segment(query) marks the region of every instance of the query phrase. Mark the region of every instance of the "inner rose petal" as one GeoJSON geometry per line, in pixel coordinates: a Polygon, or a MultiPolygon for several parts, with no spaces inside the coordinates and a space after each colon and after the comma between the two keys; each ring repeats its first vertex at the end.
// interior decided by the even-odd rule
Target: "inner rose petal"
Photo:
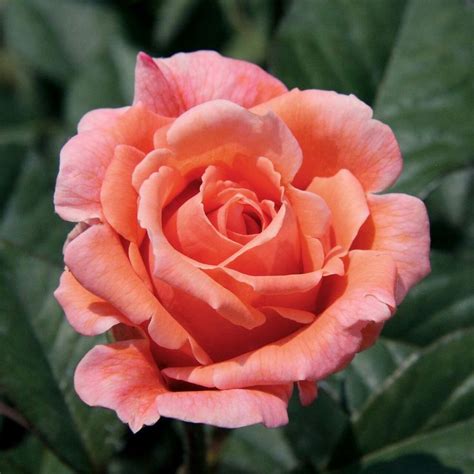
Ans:
{"type": "Polygon", "coordinates": [[[174,212],[164,224],[164,233],[169,242],[179,251],[188,256],[200,262],[211,264],[218,264],[232,255],[243,246],[229,239],[212,225],[205,213],[200,192],[189,199],[174,212]]]}
{"type": "MultiPolygon", "coordinates": [[[[185,257],[172,246],[164,234],[162,224],[163,209],[168,203],[174,189],[180,189],[184,179],[180,173],[170,167],[162,167],[159,172],[152,174],[143,184],[140,190],[140,199],[138,211],[139,222],[147,231],[150,239],[154,260],[152,271],[154,275],[176,289],[180,289],[199,300],[204,301],[224,318],[235,324],[250,329],[265,323],[265,315],[254,308],[248,306],[241,301],[233,294],[218,284],[214,280],[203,273],[195,262],[185,257]]],[[[175,197],[180,193],[175,193],[175,197]]]]}

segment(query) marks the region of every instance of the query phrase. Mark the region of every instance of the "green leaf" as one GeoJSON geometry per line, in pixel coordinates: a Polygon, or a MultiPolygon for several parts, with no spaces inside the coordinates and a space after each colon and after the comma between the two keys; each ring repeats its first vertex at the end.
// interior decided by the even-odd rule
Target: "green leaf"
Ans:
{"type": "Polygon", "coordinates": [[[458,259],[454,263],[452,256],[447,254],[431,253],[432,273],[424,280],[411,290],[393,318],[385,325],[383,336],[412,344],[423,346],[431,343],[441,336],[453,331],[474,326],[474,321],[472,317],[474,313],[474,283],[472,277],[472,262],[458,259]]]}
{"type": "Polygon", "coordinates": [[[372,103],[375,94],[391,52],[404,9],[405,1],[397,0],[361,0],[357,1],[345,0],[299,0],[294,2],[281,24],[276,37],[270,63],[272,71],[290,87],[329,89],[344,93],[353,93],[366,102],[372,103]]]}
{"type": "Polygon", "coordinates": [[[425,201],[430,217],[431,225],[432,247],[455,254],[455,258],[460,258],[474,260],[474,208],[472,204],[474,200],[474,166],[451,174],[442,179],[438,187],[429,194],[425,201]]]}
{"type": "Polygon", "coordinates": [[[390,446],[362,459],[358,467],[342,471],[346,474],[354,473],[363,474],[418,474],[422,473],[439,474],[452,474],[471,473],[474,468],[474,456],[472,448],[472,434],[474,430],[474,418],[455,424],[443,429],[435,430],[429,433],[416,436],[390,446]]]}
{"type": "Polygon", "coordinates": [[[72,71],[72,66],[61,46],[60,42],[51,28],[45,13],[35,6],[24,0],[19,0],[12,2],[8,2],[5,17],[5,37],[7,46],[29,64],[44,74],[62,80],[72,71]]]}
{"type": "Polygon", "coordinates": [[[73,471],[66,466],[56,457],[33,435],[28,435],[19,444],[13,448],[3,451],[0,460],[0,472],[24,474],[73,474],[73,471]]]}
{"type": "Polygon", "coordinates": [[[329,460],[330,455],[348,426],[349,418],[339,405],[324,389],[319,388],[318,397],[309,407],[302,407],[296,397],[292,398],[289,408],[289,423],[283,430],[288,441],[293,448],[299,460],[309,461],[316,469],[324,467],[329,460]]]}
{"type": "Polygon", "coordinates": [[[60,457],[80,472],[90,472],[91,468],[84,446],[74,426],[70,412],[65,402],[47,358],[22,306],[22,299],[27,297],[27,294],[19,295],[11,276],[12,272],[7,263],[4,248],[0,248],[0,302],[0,358],[1,362],[0,375],[0,389],[14,404],[32,426],[45,443],[52,447],[60,457]]]}
{"type": "Polygon", "coordinates": [[[456,424],[460,423],[474,415],[474,352],[470,349],[474,343],[474,329],[458,332],[444,338],[413,357],[383,384],[382,390],[376,393],[354,420],[353,432],[360,454],[365,458],[380,460],[392,459],[394,453],[417,453],[417,448],[423,447],[423,453],[439,455],[439,441],[443,433],[452,432],[457,435],[444,438],[444,454],[459,453],[459,459],[450,459],[452,466],[471,465],[474,460],[471,453],[463,450],[472,439],[472,435],[467,439],[468,433],[467,426],[459,430],[456,424]]]}
{"type": "Polygon", "coordinates": [[[196,0],[164,0],[158,5],[156,21],[154,28],[154,38],[159,46],[163,48],[168,46],[171,41],[179,34],[192,12],[197,2],[196,0]]]}
{"type": "Polygon", "coordinates": [[[0,165],[1,169],[0,178],[0,216],[3,211],[3,205],[11,191],[18,176],[28,148],[36,137],[38,131],[46,121],[40,118],[42,111],[42,104],[36,87],[26,68],[21,67],[15,59],[6,52],[0,49],[0,165]]]}
{"type": "Polygon", "coordinates": [[[276,8],[275,2],[268,0],[251,1],[233,0],[220,0],[221,8],[233,31],[230,39],[223,48],[223,54],[231,57],[245,60],[257,63],[264,63],[266,55],[274,16],[276,8]]]}
{"type": "Polygon", "coordinates": [[[68,122],[73,126],[77,124],[83,115],[91,110],[104,107],[116,107],[125,105],[126,102],[122,94],[119,81],[117,81],[118,74],[111,58],[103,57],[94,62],[86,69],[79,74],[73,80],[67,92],[66,101],[66,114],[68,122]]]}
{"type": "Polygon", "coordinates": [[[269,472],[277,474],[288,471],[297,466],[297,460],[288,445],[284,437],[282,428],[269,430],[261,425],[255,425],[249,427],[241,428],[237,430],[233,430],[223,445],[220,457],[219,473],[254,473],[259,474],[269,472]]]}
{"type": "Polygon", "coordinates": [[[425,195],[434,182],[449,172],[464,166],[473,160],[474,137],[472,133],[474,122],[472,111],[473,78],[472,57],[472,32],[474,25],[474,8],[463,0],[430,0],[411,0],[407,7],[395,47],[381,86],[378,91],[374,114],[392,127],[398,139],[405,158],[405,168],[395,190],[425,195]]]}
{"type": "Polygon", "coordinates": [[[414,352],[414,347],[385,339],[379,339],[377,343],[371,348],[358,354],[344,372],[345,376],[345,380],[344,385],[347,404],[352,414],[356,416],[359,411],[373,393],[378,391],[386,379],[414,352]]]}
{"type": "Polygon", "coordinates": [[[22,171],[16,183],[10,198],[6,201],[2,218],[0,222],[0,240],[6,245],[10,245],[41,258],[45,258],[59,265],[62,260],[61,247],[70,225],[63,222],[54,214],[52,198],[52,191],[55,179],[52,161],[35,153],[28,153],[22,167],[22,171]]]}
{"type": "Polygon", "coordinates": [[[7,4],[5,27],[6,45],[13,51],[17,52],[23,59],[40,72],[59,81],[63,81],[76,72],[88,68],[90,60],[103,54],[107,49],[109,44],[119,31],[118,20],[114,11],[107,7],[84,2],[77,2],[70,0],[16,0],[7,4]]]}
{"type": "Polygon", "coordinates": [[[68,226],[59,220],[53,213],[52,198],[55,168],[50,160],[32,153],[27,160],[16,186],[6,206],[6,211],[0,224],[0,248],[2,259],[2,281],[0,285],[2,308],[0,319],[1,334],[0,349],[0,385],[4,387],[6,395],[53,451],[63,460],[79,471],[89,472],[104,465],[118,447],[118,441],[123,426],[112,412],[99,409],[92,410],[79,400],[73,389],[73,372],[78,362],[92,345],[105,341],[104,337],[88,338],[75,333],[67,322],[52,294],[58,284],[59,276],[63,268],[61,250],[68,226]]]}
{"type": "Polygon", "coordinates": [[[392,127],[399,142],[405,158],[405,171],[394,189],[424,196],[442,176],[472,162],[474,116],[472,112],[473,76],[471,42],[474,8],[463,0],[406,0],[363,0],[355,2],[350,0],[300,0],[293,3],[276,36],[271,63],[272,69],[289,87],[330,89],[345,93],[353,93],[369,104],[374,103],[375,116],[392,127]]]}
{"type": "Polygon", "coordinates": [[[66,118],[71,126],[75,127],[84,114],[94,109],[105,107],[117,107],[127,105],[133,101],[134,83],[134,74],[136,58],[136,51],[122,40],[117,38],[107,54],[99,57],[95,61],[91,62],[88,68],[83,70],[72,79],[66,94],[66,118]]]}

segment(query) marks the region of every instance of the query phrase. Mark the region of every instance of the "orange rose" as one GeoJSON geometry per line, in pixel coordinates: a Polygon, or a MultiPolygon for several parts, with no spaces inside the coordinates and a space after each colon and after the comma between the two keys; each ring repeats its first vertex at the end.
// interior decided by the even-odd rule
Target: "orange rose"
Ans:
{"type": "Polygon", "coordinates": [[[163,416],[233,428],[260,422],[269,427],[287,423],[287,402],[296,381],[303,405],[316,398],[315,382],[344,367],[358,351],[371,345],[410,287],[429,273],[429,239],[427,214],[421,200],[402,194],[375,195],[392,184],[401,172],[402,162],[397,142],[389,127],[373,119],[371,109],[355,97],[320,90],[292,91],[253,64],[225,58],[213,52],[198,52],[159,59],[138,55],[134,104],[128,108],[93,110],[80,121],[77,134],[63,147],[55,197],[56,212],[64,219],[79,223],[64,246],[66,268],[56,295],[72,326],[84,335],[94,335],[112,329],[117,343],[95,346],[80,363],[75,374],[76,391],[86,403],[113,409],[135,431],[163,416]]]}

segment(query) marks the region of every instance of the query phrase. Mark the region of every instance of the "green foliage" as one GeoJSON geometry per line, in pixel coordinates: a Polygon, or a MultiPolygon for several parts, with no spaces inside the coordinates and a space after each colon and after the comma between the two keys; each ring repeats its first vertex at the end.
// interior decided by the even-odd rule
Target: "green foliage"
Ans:
{"type": "Polygon", "coordinates": [[[233,431],[209,429],[212,463],[218,473],[272,473],[457,474],[474,471],[472,436],[474,429],[474,315],[473,100],[472,53],[473,8],[471,2],[460,0],[178,0],[5,0],[0,3],[1,36],[0,55],[0,469],[1,473],[68,474],[75,472],[133,473],[176,472],[183,459],[183,449],[173,423],[165,419],[133,436],[110,411],[86,407],[73,391],[73,368],[89,348],[104,338],[87,338],[76,334],[69,326],[52,295],[62,268],[61,246],[70,227],[54,215],[52,199],[60,149],[82,115],[92,108],[121,106],[130,103],[133,95],[133,71],[136,52],[142,49],[155,56],[172,54],[181,50],[212,49],[267,66],[290,87],[331,89],[355,94],[373,106],[377,117],[392,126],[404,154],[405,171],[393,190],[418,194],[426,201],[432,226],[432,273],[409,294],[375,346],[357,356],[345,370],[320,384],[318,400],[304,409],[294,397],[289,406],[290,424],[271,431],[258,425],[233,431]]]}

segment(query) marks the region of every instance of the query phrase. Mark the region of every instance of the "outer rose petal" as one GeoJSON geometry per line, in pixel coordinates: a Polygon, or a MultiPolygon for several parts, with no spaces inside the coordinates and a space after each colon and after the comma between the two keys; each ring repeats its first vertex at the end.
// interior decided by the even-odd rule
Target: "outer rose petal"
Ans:
{"type": "Polygon", "coordinates": [[[354,356],[364,342],[364,329],[369,325],[382,322],[389,318],[395,303],[393,296],[395,284],[396,271],[393,259],[387,255],[368,251],[352,251],[349,255],[349,265],[345,278],[335,277],[329,284],[329,305],[311,325],[279,341],[233,359],[204,367],[174,368],[164,369],[163,373],[170,377],[209,387],[216,387],[222,389],[269,384],[276,384],[302,380],[319,380],[344,367],[354,356]]]}
{"type": "Polygon", "coordinates": [[[158,409],[161,415],[197,423],[204,423],[227,428],[236,428],[261,423],[268,427],[276,427],[288,423],[287,405],[288,401],[288,391],[279,387],[267,387],[262,389],[257,388],[208,391],[170,392],[159,395],[157,399],[158,409]]]}
{"type": "MultiPolygon", "coordinates": [[[[190,348],[198,348],[194,355],[197,360],[203,360],[204,353],[181,325],[166,311],[158,300],[149,290],[144,282],[135,272],[130,263],[117,235],[106,225],[98,224],[91,227],[73,240],[66,248],[64,257],[67,265],[76,278],[85,288],[109,302],[131,321],[138,325],[150,320],[153,328],[159,327],[159,331],[153,331],[153,339],[158,345],[170,349],[180,349],[189,343],[190,348]]],[[[206,362],[210,359],[205,357],[206,362]]]]}
{"type": "Polygon", "coordinates": [[[62,307],[71,326],[79,333],[89,336],[100,334],[108,330],[113,326],[119,323],[131,324],[120,312],[106,301],[98,297],[84,288],[80,284],[69,271],[65,271],[61,276],[60,285],[54,293],[55,297],[62,307]]]}
{"type": "Polygon", "coordinates": [[[262,114],[272,110],[287,124],[303,150],[303,163],[292,184],[304,190],[314,177],[332,176],[342,169],[347,169],[359,180],[366,191],[381,191],[396,181],[402,169],[402,160],[397,142],[390,128],[386,125],[372,118],[372,109],[353,96],[347,96],[328,91],[312,90],[304,91],[294,90],[252,109],[254,112],[262,114]]]}
{"type": "Polygon", "coordinates": [[[318,390],[316,383],[313,381],[299,381],[298,383],[299,395],[300,401],[303,406],[308,406],[316,399],[318,390]]]}
{"type": "Polygon", "coordinates": [[[132,431],[136,432],[144,425],[154,424],[160,417],[156,403],[157,396],[166,391],[159,371],[150,353],[147,340],[131,340],[107,345],[98,345],[86,354],[77,367],[74,380],[76,392],[84,402],[92,406],[99,406],[115,410],[122,421],[128,423],[132,431]]]}
{"type": "Polygon", "coordinates": [[[385,252],[393,257],[397,266],[398,278],[396,294],[397,303],[401,302],[410,288],[416,284],[430,272],[429,252],[430,246],[429,221],[425,206],[418,198],[402,194],[374,195],[367,195],[370,212],[370,217],[361,230],[354,244],[354,248],[369,249],[385,252]]]}
{"type": "Polygon", "coordinates": [[[84,221],[95,218],[102,218],[102,211],[100,197],[101,188],[105,173],[113,157],[115,147],[120,144],[130,145],[146,153],[153,149],[153,136],[156,130],[169,122],[169,119],[158,116],[142,106],[138,105],[129,108],[112,120],[110,128],[100,128],[87,130],[71,138],[61,150],[60,159],[60,169],[57,179],[54,200],[56,212],[64,219],[75,222],[84,221]]]}
{"type": "Polygon", "coordinates": [[[165,59],[158,58],[154,59],[143,53],[138,53],[135,75],[135,97],[134,102],[142,102],[154,112],[170,117],[176,117],[192,107],[211,100],[220,99],[226,99],[243,106],[247,108],[266,101],[287,91],[286,87],[278,80],[255,65],[247,62],[224,57],[213,51],[200,51],[192,53],[180,53],[165,59]]]}
{"type": "Polygon", "coordinates": [[[60,157],[60,169],[57,179],[54,197],[55,209],[62,219],[76,222],[85,221],[89,219],[101,218],[102,214],[100,202],[100,191],[104,174],[113,155],[113,151],[116,143],[113,137],[108,133],[96,130],[92,130],[77,135],[70,139],[61,150],[60,157]]]}
{"type": "Polygon", "coordinates": [[[83,116],[80,121],[77,128],[79,133],[96,129],[105,129],[113,127],[116,122],[123,113],[127,111],[130,107],[126,106],[127,107],[115,108],[103,108],[90,111],[83,116]]]}
{"type": "Polygon", "coordinates": [[[340,171],[334,176],[327,178],[315,177],[307,189],[321,197],[330,209],[332,218],[332,228],[334,232],[335,240],[335,244],[340,246],[345,250],[349,250],[353,241],[362,225],[366,220],[369,214],[369,211],[365,194],[363,189],[359,182],[349,171],[344,169],[340,171]]]}

